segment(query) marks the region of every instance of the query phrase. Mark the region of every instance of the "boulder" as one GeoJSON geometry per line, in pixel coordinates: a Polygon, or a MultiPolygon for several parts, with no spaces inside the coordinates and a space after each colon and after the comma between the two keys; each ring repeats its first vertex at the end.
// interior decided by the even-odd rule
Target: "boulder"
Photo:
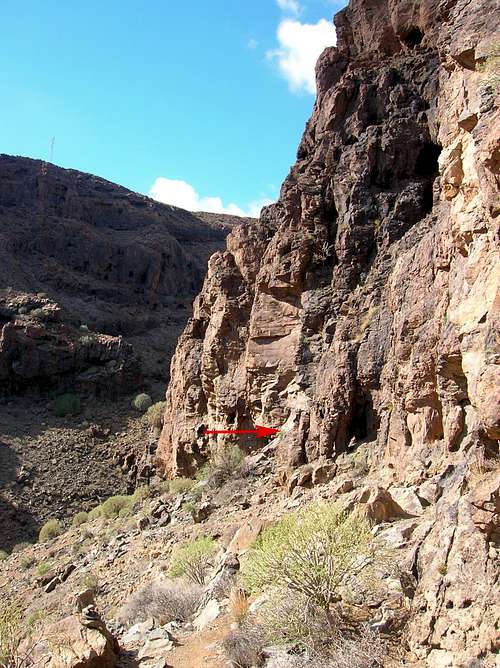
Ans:
{"type": "Polygon", "coordinates": [[[220,606],[217,600],[211,599],[206,604],[199,613],[198,613],[193,621],[194,628],[200,631],[205,628],[219,616],[220,612],[220,606]]]}

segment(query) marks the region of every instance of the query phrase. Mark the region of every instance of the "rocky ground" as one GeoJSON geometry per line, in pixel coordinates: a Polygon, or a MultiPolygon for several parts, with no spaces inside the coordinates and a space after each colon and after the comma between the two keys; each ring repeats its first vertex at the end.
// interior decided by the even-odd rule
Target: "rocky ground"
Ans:
{"type": "Polygon", "coordinates": [[[132,492],[137,482],[138,466],[143,465],[150,437],[150,427],[141,414],[130,406],[131,398],[111,401],[89,395],[82,398],[82,410],[78,416],[57,417],[52,410],[53,400],[36,397],[18,397],[0,404],[0,445],[2,452],[0,463],[1,510],[0,517],[0,533],[2,537],[2,549],[10,550],[18,543],[36,540],[40,529],[44,522],[54,517],[67,522],[76,512],[89,510],[112,494],[132,492]]]}
{"type": "MultiPolygon", "coordinates": [[[[119,641],[119,665],[192,667],[228,665],[222,646],[223,640],[235,625],[228,595],[237,575],[241,559],[264,527],[286,513],[305,505],[314,499],[335,500],[345,509],[359,509],[371,519],[373,534],[390,555],[381,593],[361,605],[372,625],[382,634],[386,655],[383,666],[426,665],[410,648],[409,635],[412,631],[410,614],[418,580],[431,575],[436,579],[446,607],[461,610],[470,595],[469,590],[481,587],[484,595],[482,654],[484,668],[496,666],[487,627],[497,619],[500,608],[495,607],[494,574],[480,584],[473,573],[467,573],[457,551],[449,551],[436,534],[432,548],[439,558],[417,563],[417,555],[423,548],[428,554],[431,546],[422,542],[436,524],[436,518],[448,512],[452,484],[443,475],[418,487],[394,485],[385,490],[357,457],[350,455],[339,460],[336,471],[321,464],[301,473],[287,489],[282,488],[272,470],[276,444],[271,443],[259,453],[247,457],[245,476],[227,482],[219,490],[211,491],[198,482],[202,495],[184,491],[177,494],[164,493],[153,485],[150,498],[139,503],[128,517],[109,520],[98,519],[68,531],[50,542],[26,548],[0,564],[0,588],[2,599],[21,601],[27,619],[43,618],[41,635],[48,635],[68,616],[75,615],[75,595],[89,588],[93,590],[94,602],[109,630],[119,641]],[[201,535],[215,538],[218,546],[199,608],[187,622],[160,625],[154,620],[122,623],[123,608],[133,594],[150,582],[166,581],[172,548],[201,535]],[[195,523],[183,504],[194,497],[199,508],[205,508],[205,518],[195,523]],[[451,583],[460,581],[460,588],[446,594],[451,583]],[[41,576],[41,563],[46,566],[41,576]]],[[[492,471],[476,470],[467,475],[466,484],[475,489],[491,489],[499,469],[492,471]]],[[[284,650],[267,647],[268,665],[272,667],[284,650]]],[[[440,665],[471,666],[465,655],[459,662],[440,665]]],[[[476,654],[476,647],[470,646],[470,656],[476,654]]],[[[82,614],[73,623],[82,625],[82,614]]]]}

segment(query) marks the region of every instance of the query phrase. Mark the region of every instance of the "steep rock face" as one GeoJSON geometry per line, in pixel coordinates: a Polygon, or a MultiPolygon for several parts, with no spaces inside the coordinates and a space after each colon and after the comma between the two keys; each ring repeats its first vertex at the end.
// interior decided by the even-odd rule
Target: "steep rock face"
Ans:
{"type": "Polygon", "coordinates": [[[258,223],[234,230],[227,240],[227,249],[212,256],[206,281],[174,356],[158,463],[168,475],[189,474],[206,458],[216,442],[203,436],[203,428],[243,428],[259,423],[281,428],[275,461],[279,481],[287,482],[296,467],[311,462],[331,462],[363,446],[381,483],[442,490],[424,503],[436,503],[436,522],[424,531],[411,568],[418,581],[407,643],[415,658],[430,666],[463,666],[494,649],[498,613],[493,592],[497,584],[499,475],[493,464],[500,432],[498,322],[499,313],[498,196],[499,163],[498,124],[498,16],[491,1],[433,0],[418,3],[384,0],[354,0],[335,19],[339,46],[325,50],[317,64],[318,97],[298,150],[297,161],[283,185],[278,203],[265,209],[258,223]],[[471,582],[480,579],[482,586],[473,592],[471,582]],[[442,579],[445,568],[455,576],[442,579]]]}
{"type": "Polygon", "coordinates": [[[91,386],[89,375],[96,377],[96,389],[126,393],[143,382],[164,380],[165,361],[170,358],[178,335],[187,319],[192,299],[201,287],[208,257],[221,247],[236,217],[212,214],[194,214],[157,202],[97,177],[34,160],[0,155],[0,388],[9,393],[31,389],[80,384],[91,386]]]}

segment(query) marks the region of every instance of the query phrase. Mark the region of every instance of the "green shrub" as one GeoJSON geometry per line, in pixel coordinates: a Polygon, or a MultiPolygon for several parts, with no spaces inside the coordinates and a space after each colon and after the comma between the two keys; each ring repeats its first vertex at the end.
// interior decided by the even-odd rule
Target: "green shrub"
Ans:
{"type": "Polygon", "coordinates": [[[102,515],[102,504],[95,507],[89,511],[88,516],[88,521],[92,521],[101,517],[102,515]]]}
{"type": "Polygon", "coordinates": [[[47,616],[47,614],[44,609],[40,608],[35,610],[27,616],[26,621],[26,625],[31,629],[38,626],[41,622],[45,620],[47,616]]]}
{"type": "Polygon", "coordinates": [[[47,312],[42,308],[36,308],[32,310],[31,310],[29,314],[30,316],[31,317],[43,320],[47,315],[47,312]]]}
{"type": "Polygon", "coordinates": [[[358,582],[368,574],[373,561],[372,537],[368,521],[356,514],[343,512],[338,505],[320,502],[311,504],[282,518],[278,523],[264,530],[254,547],[248,552],[242,568],[242,580],[250,590],[259,591],[266,587],[272,587],[299,593],[309,602],[324,610],[332,623],[330,605],[341,600],[343,591],[358,582]]]}
{"type": "Polygon", "coordinates": [[[48,542],[56,537],[61,534],[62,528],[60,522],[56,519],[51,519],[44,524],[41,529],[39,533],[39,542],[48,542]]]}
{"type": "Polygon", "coordinates": [[[245,456],[241,449],[235,445],[226,445],[219,448],[203,468],[199,476],[200,479],[206,479],[209,487],[214,488],[220,488],[231,476],[240,476],[245,474],[245,456]]]}
{"type": "Polygon", "coordinates": [[[137,410],[141,412],[145,412],[152,405],[152,401],[151,397],[147,394],[141,393],[134,398],[132,402],[132,406],[137,410]]]}
{"type": "Polygon", "coordinates": [[[188,478],[179,477],[173,479],[169,481],[168,485],[168,489],[171,494],[178,494],[188,492],[191,490],[195,483],[195,481],[188,478]]]}
{"type": "Polygon", "coordinates": [[[131,496],[123,495],[115,495],[105,500],[101,506],[101,516],[107,519],[113,519],[119,516],[121,512],[126,510],[129,511],[133,502],[131,496]]]}
{"type": "Polygon", "coordinates": [[[132,495],[132,503],[134,504],[138,503],[142,503],[151,496],[151,491],[149,485],[144,485],[137,487],[132,495]]]}
{"type": "Polygon", "coordinates": [[[194,501],[187,501],[183,503],[181,507],[183,511],[187,512],[189,512],[192,516],[196,509],[196,505],[194,501]]]}
{"type": "Polygon", "coordinates": [[[72,526],[75,527],[79,527],[84,524],[89,520],[89,515],[88,513],[84,511],[80,511],[73,517],[72,522],[72,526]]]}
{"type": "Polygon", "coordinates": [[[42,576],[46,574],[49,570],[49,566],[46,562],[42,562],[37,566],[36,571],[37,575],[41,577],[42,576]]]}
{"type": "Polygon", "coordinates": [[[99,589],[99,582],[97,576],[91,572],[87,572],[81,576],[79,580],[79,584],[82,589],[88,589],[92,591],[94,595],[98,593],[99,589]]]}
{"type": "Polygon", "coordinates": [[[0,561],[5,561],[7,558],[8,560],[9,555],[5,550],[0,550],[0,561]]]}
{"type": "Polygon", "coordinates": [[[216,548],[216,544],[212,538],[208,537],[200,537],[178,548],[173,552],[170,563],[169,575],[173,577],[185,576],[193,582],[203,585],[205,581],[205,577],[210,566],[211,558],[216,548]]]}
{"type": "Polygon", "coordinates": [[[69,415],[76,415],[80,413],[81,409],[81,405],[80,398],[73,394],[68,393],[60,396],[55,399],[53,405],[53,410],[56,416],[63,417],[69,415]]]}
{"type": "Polygon", "coordinates": [[[23,555],[21,558],[20,563],[19,565],[21,570],[25,571],[32,567],[36,561],[34,556],[29,554],[27,555],[23,555]]]}
{"type": "Polygon", "coordinates": [[[165,410],[166,402],[163,401],[155,403],[148,408],[146,414],[146,418],[151,427],[159,429],[163,426],[163,422],[165,410]]]}

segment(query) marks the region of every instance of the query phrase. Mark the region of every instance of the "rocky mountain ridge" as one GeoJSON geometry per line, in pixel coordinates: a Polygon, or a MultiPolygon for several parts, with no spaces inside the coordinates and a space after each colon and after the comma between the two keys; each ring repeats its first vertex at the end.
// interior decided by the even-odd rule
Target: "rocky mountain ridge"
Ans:
{"type": "Polygon", "coordinates": [[[407,565],[415,578],[407,647],[425,667],[493,665],[493,653],[498,650],[498,610],[500,478],[497,459],[500,428],[498,195],[500,152],[498,137],[498,14],[490,0],[428,0],[414,4],[403,0],[354,0],[335,17],[338,45],[325,50],[317,64],[317,100],[298,150],[296,162],[282,187],[279,201],[263,211],[259,222],[236,229],[228,236],[226,250],[211,257],[206,281],[173,357],[164,426],[157,455],[157,466],[168,476],[191,475],[231,437],[207,438],[203,429],[246,428],[259,424],[280,428],[274,465],[278,480],[290,491],[335,477],[343,457],[357,455],[382,489],[403,488],[435,513],[414,535],[414,549],[407,565]]]}
{"type": "Polygon", "coordinates": [[[156,201],[89,174],[60,168],[40,160],[0,155],[0,317],[2,336],[0,344],[0,382],[3,393],[81,385],[87,389],[123,394],[140,385],[165,383],[165,365],[173,351],[177,337],[188,317],[192,299],[199,289],[205,274],[207,258],[222,245],[231,227],[242,219],[221,214],[195,214],[156,201]]]}
{"type": "Polygon", "coordinates": [[[178,336],[188,318],[194,296],[201,286],[209,255],[221,248],[230,229],[241,220],[232,216],[205,213],[195,214],[155,201],[92,175],[27,158],[0,155],[0,530],[2,549],[11,549],[16,543],[35,538],[42,523],[50,517],[67,518],[82,508],[87,510],[107,496],[132,489],[149,443],[148,428],[139,412],[131,408],[131,399],[141,388],[160,400],[168,374],[168,364],[178,336]],[[81,408],[77,416],[54,415],[54,400],[65,391],[77,396],[81,408]]]}

